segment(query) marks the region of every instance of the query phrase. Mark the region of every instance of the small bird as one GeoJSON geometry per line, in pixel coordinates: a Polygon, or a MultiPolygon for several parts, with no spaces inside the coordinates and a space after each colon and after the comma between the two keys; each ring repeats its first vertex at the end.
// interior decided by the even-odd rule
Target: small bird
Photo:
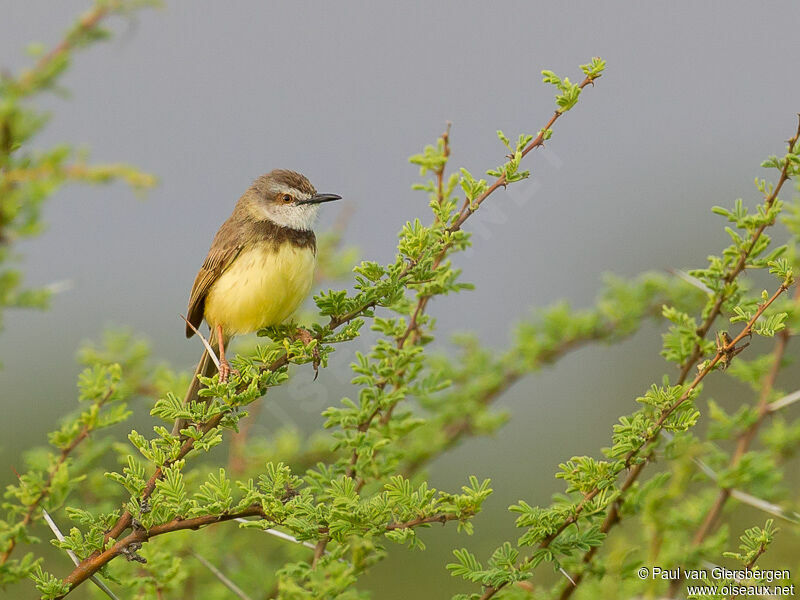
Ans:
{"type": "MultiPolygon", "coordinates": [[[[253,332],[265,327],[278,325],[293,315],[310,291],[316,262],[316,239],[313,229],[320,203],[341,199],[337,194],[319,194],[306,177],[299,173],[287,170],[275,170],[259,177],[239,199],[230,217],[222,224],[194,281],[188,305],[186,336],[190,339],[205,318],[210,328],[209,344],[218,347],[220,381],[227,381],[231,370],[225,355],[225,348],[234,336],[253,332]]],[[[184,403],[195,400],[200,386],[197,375],[212,376],[216,368],[207,350],[201,358],[184,403]]]]}

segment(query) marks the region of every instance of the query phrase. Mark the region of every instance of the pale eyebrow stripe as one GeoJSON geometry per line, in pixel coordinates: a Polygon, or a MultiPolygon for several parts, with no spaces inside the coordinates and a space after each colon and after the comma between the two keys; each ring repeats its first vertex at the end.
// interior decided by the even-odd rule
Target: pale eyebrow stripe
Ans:
{"type": "Polygon", "coordinates": [[[278,192],[292,194],[296,199],[302,200],[306,200],[310,198],[311,194],[306,193],[292,187],[284,185],[277,186],[278,192]]]}

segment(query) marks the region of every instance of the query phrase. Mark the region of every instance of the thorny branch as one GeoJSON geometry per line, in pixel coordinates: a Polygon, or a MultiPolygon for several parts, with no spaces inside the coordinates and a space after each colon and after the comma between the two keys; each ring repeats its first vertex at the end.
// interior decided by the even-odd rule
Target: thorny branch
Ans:
{"type": "MultiPolygon", "coordinates": [[[[63,448],[56,462],[49,471],[47,479],[44,485],[35,500],[29,505],[21,524],[25,528],[33,521],[36,510],[49,495],[54,479],[75,448],[88,437],[92,430],[89,424],[84,424],[81,430],[68,446],[63,448]]],[[[0,565],[5,565],[16,546],[17,538],[11,538],[7,549],[0,557],[0,565]]],[[[115,390],[111,388],[107,392],[100,400],[97,404],[98,408],[107,403],[113,395],[115,390]]]]}
{"type": "MultiPolygon", "coordinates": [[[[786,328],[779,332],[773,351],[771,367],[764,379],[759,396],[757,407],[757,418],[750,426],[738,435],[734,452],[727,468],[735,468],[748,450],[756,434],[770,412],[770,400],[791,335],[790,329],[786,328]]],[[[692,548],[697,547],[705,540],[717,522],[728,500],[732,495],[733,489],[729,487],[721,487],[715,500],[692,539],[692,548]]],[[[683,578],[671,580],[669,595],[675,596],[682,583],[683,578]]],[[[796,303],[800,298],[800,285],[795,290],[793,299],[796,303]]]]}
{"type": "MultiPolygon", "coordinates": [[[[263,519],[273,520],[274,524],[281,525],[278,521],[273,519],[266,513],[261,505],[254,505],[236,513],[211,514],[185,519],[178,518],[146,529],[136,522],[130,533],[117,541],[101,553],[97,553],[82,561],[64,581],[71,586],[70,591],[82,583],[115,557],[123,555],[129,560],[140,560],[137,551],[142,545],[153,537],[183,530],[197,530],[213,524],[257,516],[263,519]]],[[[401,522],[387,523],[384,531],[389,531],[412,528],[431,523],[442,523],[459,519],[456,515],[443,513],[401,522]]],[[[323,536],[328,534],[327,528],[321,527],[319,533],[323,536]]]]}
{"type": "MultiPolygon", "coordinates": [[[[481,204],[498,189],[508,185],[504,174],[499,177],[482,193],[470,203],[469,199],[465,198],[456,220],[445,229],[450,234],[459,231],[468,218],[479,208],[481,204]]],[[[432,296],[423,294],[418,297],[405,331],[396,340],[397,348],[402,349],[408,341],[413,345],[418,344],[422,336],[420,324],[420,320],[432,296]]],[[[544,127],[540,130],[538,134],[520,153],[523,158],[536,148],[543,146],[546,136],[563,112],[556,110],[544,127]]],[[[446,161],[435,172],[436,179],[437,199],[440,204],[444,199],[444,174],[446,166],[446,161]]],[[[436,257],[433,264],[434,269],[439,267],[450,251],[453,243],[446,243],[436,257]]],[[[366,431],[380,411],[376,409],[358,429],[366,431]]],[[[449,156],[449,125],[442,137],[444,144],[444,157],[449,156]]],[[[589,85],[593,85],[598,76],[587,76],[578,86],[581,90],[589,85]]],[[[381,419],[381,423],[385,425],[391,417],[395,404],[387,408],[381,419]]],[[[350,476],[355,477],[355,465],[358,459],[358,453],[354,450],[351,460],[350,476]]],[[[365,480],[358,478],[358,489],[363,486],[365,480]]],[[[378,386],[382,390],[388,382],[380,382],[378,386]]]]}
{"type": "MultiPolygon", "coordinates": [[[[728,287],[745,269],[748,257],[768,225],[765,223],[757,228],[752,234],[748,244],[733,268],[729,270],[724,279],[725,284],[717,296],[708,315],[696,332],[697,338],[692,353],[682,365],[677,383],[682,384],[686,381],[691,370],[702,356],[701,343],[722,311],[724,303],[727,299],[728,287]]],[[[600,528],[600,532],[606,534],[620,521],[620,510],[626,493],[638,479],[645,467],[649,462],[649,458],[633,466],[620,487],[619,494],[609,510],[600,528]]],[[[782,167],[778,180],[773,189],[765,196],[764,205],[768,209],[775,203],[783,186],[789,178],[790,161],[787,160],[782,167]]],[[[577,588],[583,578],[583,571],[575,576],[575,585],[565,586],[558,600],[567,600],[577,588]]],[[[788,142],[789,153],[793,152],[800,138],[800,119],[795,134],[788,142]]],[[[584,564],[590,563],[599,548],[594,546],[585,553],[582,560],[584,564]]]]}
{"type": "MultiPolygon", "coordinates": [[[[585,337],[578,337],[566,339],[559,345],[544,353],[539,357],[538,364],[545,365],[554,363],[567,353],[578,350],[591,342],[608,339],[616,333],[618,328],[618,321],[613,321],[603,326],[585,337]]],[[[450,449],[454,446],[465,436],[469,434],[472,428],[472,422],[468,415],[460,419],[450,423],[444,429],[445,439],[443,447],[432,449],[430,453],[421,455],[404,467],[404,473],[408,475],[413,474],[429,460],[433,457],[433,452],[450,449]]],[[[489,388],[478,400],[482,405],[487,406],[491,404],[525,375],[529,369],[517,368],[509,368],[497,384],[489,388]]],[[[654,314],[660,314],[662,302],[658,302],[650,312],[654,314]]]]}
{"type": "MultiPolygon", "coordinates": [[[[667,420],[690,396],[697,387],[716,366],[721,361],[737,349],[737,345],[746,337],[752,335],[752,329],[754,325],[768,307],[782,294],[787,290],[792,281],[787,280],[783,282],[770,298],[761,304],[739,334],[727,344],[719,348],[714,356],[709,360],[674,403],[662,411],[652,430],[642,442],[639,448],[631,450],[625,457],[625,463],[631,465],[639,456],[642,450],[648,447],[657,439],[667,420]]],[[[581,501],[575,506],[570,517],[566,519],[551,533],[540,542],[536,549],[545,549],[562,533],[570,526],[578,520],[586,505],[602,491],[596,487],[584,494],[581,501]]],[[[503,583],[496,586],[487,586],[480,600],[488,600],[508,584],[503,583]]],[[[647,457],[643,457],[629,473],[640,473],[647,461],[647,457]]],[[[575,579],[575,584],[570,589],[577,587],[579,579],[575,579]]],[[[531,559],[524,559],[523,565],[528,563],[531,559]]]]}
{"type": "MultiPolygon", "coordinates": [[[[96,552],[81,563],[65,580],[73,589],[103,565],[120,553],[120,549],[135,541],[143,534],[134,529],[130,535],[124,538],[102,553],[96,552]],[[136,539],[129,540],[125,546],[120,546],[121,542],[132,536],[136,539]]],[[[466,200],[455,222],[446,229],[450,234],[461,229],[462,225],[493,192],[506,185],[505,174],[495,180],[493,184],[471,203],[466,200]]],[[[183,443],[175,458],[156,468],[145,486],[140,502],[148,500],[156,488],[156,482],[162,478],[164,468],[183,458],[193,449],[195,440],[182,437],[183,443]]],[[[326,326],[312,338],[319,342],[326,333],[334,330],[363,315],[377,305],[380,300],[374,299],[342,316],[332,316],[326,326]]],[[[414,314],[418,316],[411,319],[404,334],[397,340],[400,348],[404,345],[408,337],[414,333],[413,343],[418,342],[418,318],[425,310],[429,296],[420,296],[414,314]]],[[[106,533],[104,542],[119,538],[124,532],[133,527],[133,515],[126,509],[111,529],[106,533]]],[[[557,110],[538,135],[522,152],[523,157],[536,148],[544,144],[545,134],[562,114],[557,110]]],[[[263,371],[274,371],[289,364],[288,354],[284,353],[269,365],[262,367],[263,371]]],[[[217,415],[205,423],[199,424],[198,429],[204,435],[217,427],[222,419],[223,415],[217,415]]],[[[447,254],[453,243],[447,243],[434,261],[434,268],[438,267],[447,254]]],[[[398,279],[402,281],[406,279],[412,267],[409,263],[398,275],[398,279]]],[[[582,89],[593,82],[594,78],[588,77],[578,86],[582,89]]],[[[373,418],[377,415],[377,410],[364,425],[367,429],[373,418]]],[[[443,178],[443,168],[439,177],[443,178]]],[[[364,485],[361,480],[358,487],[364,485]]]]}

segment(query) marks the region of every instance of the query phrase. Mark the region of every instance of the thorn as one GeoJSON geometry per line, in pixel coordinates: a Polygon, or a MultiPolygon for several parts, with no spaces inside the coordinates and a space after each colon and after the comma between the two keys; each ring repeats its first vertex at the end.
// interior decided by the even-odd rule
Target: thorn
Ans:
{"type": "Polygon", "coordinates": [[[204,346],[208,353],[218,370],[220,369],[220,364],[215,352],[207,340],[188,320],[184,315],[179,315],[201,340],[204,346]]]}
{"type": "Polygon", "coordinates": [[[250,598],[231,580],[212,564],[203,557],[192,551],[191,554],[216,577],[226,587],[242,600],[250,600],[250,598]]]}
{"type": "Polygon", "coordinates": [[[560,571],[562,575],[568,579],[573,586],[573,587],[577,587],[577,585],[571,576],[561,567],[559,567],[559,571],[560,571]]]}

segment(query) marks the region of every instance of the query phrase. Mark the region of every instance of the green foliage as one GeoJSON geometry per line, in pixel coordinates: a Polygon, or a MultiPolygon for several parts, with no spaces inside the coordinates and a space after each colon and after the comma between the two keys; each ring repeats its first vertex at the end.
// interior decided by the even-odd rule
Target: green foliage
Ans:
{"type": "MultiPolygon", "coordinates": [[[[746,489],[762,498],[776,497],[781,478],[776,458],[768,451],[745,451],[754,431],[764,419],[774,377],[775,356],[765,356],[740,365],[735,357],[749,346],[751,336],[772,337],[783,331],[790,316],[776,300],[793,282],[793,270],[798,265],[783,255],[796,253],[785,245],[770,250],[770,239],[763,231],[775,224],[784,204],[776,196],[789,174],[797,173],[798,134],[789,142],[786,156],[764,163],[780,172],[776,186],[757,182],[765,201],[752,213],[738,199],[733,209],[713,208],[740,230],[726,229],[733,243],[718,256],[710,256],[708,268],[689,271],[687,278],[706,294],[690,308],[665,302],[660,314],[671,324],[663,337],[662,355],[682,369],[676,385],[665,374],[661,385],[654,384],[637,400],[643,408],[620,418],[613,428],[612,445],[604,451],[607,462],[580,455],[561,465],[556,477],[566,483],[565,495],[556,496],[549,507],[534,507],[522,500],[509,509],[519,515],[515,525],[524,531],[515,544],[504,542],[492,556],[515,557],[502,568],[486,568],[467,550],[455,551],[457,562],[447,566],[453,575],[483,586],[481,598],[513,596],[511,584],[530,577],[537,566],[544,562],[581,578],[603,576],[604,567],[593,564],[594,553],[623,513],[629,518],[641,515],[663,548],[650,565],[696,565],[702,550],[718,552],[725,531],[712,538],[706,530],[690,543],[685,535],[701,526],[708,512],[718,510],[703,491],[697,499],[687,486],[692,479],[683,475],[698,459],[698,445],[686,437],[702,416],[696,404],[702,389],[701,383],[717,364],[724,370],[734,364],[731,374],[761,392],[761,409],[743,407],[729,417],[718,404],[710,401],[710,415],[714,422],[708,433],[712,439],[737,439],[740,447],[730,458],[716,448],[709,454],[710,468],[715,468],[712,491],[718,486],[724,502],[732,489],[746,489]],[[665,518],[662,494],[655,483],[669,480],[656,477],[643,487],[636,481],[642,469],[663,453],[659,448],[663,431],[689,443],[672,443],[663,452],[672,461],[676,492],[669,494],[681,507],[665,518]],[[749,286],[741,281],[744,271],[763,270],[776,277],[780,284],[774,295],[766,291],[755,297],[746,294],[749,286]],[[735,339],[723,330],[714,342],[706,338],[715,319],[726,311],[731,322],[744,325],[735,339]],[[668,531],[674,543],[662,542],[668,531]],[[691,316],[699,308],[699,317],[691,316]]],[[[771,523],[764,529],[748,530],[742,540],[742,553],[730,556],[752,564],[772,539],[771,523]]],[[[560,88],[559,106],[568,108],[577,91],[574,85],[545,71],[545,80],[560,88]]],[[[796,437],[785,428],[775,430],[776,447],[791,446],[796,437]]],[[[567,597],[575,591],[568,583],[562,595],[556,587],[552,594],[567,597]]],[[[639,578],[629,567],[623,576],[632,582],[639,578]]],[[[566,311],[562,323],[572,320],[566,311]]],[[[593,598],[597,593],[584,588],[593,598]]]]}
{"type": "MultiPolygon", "coordinates": [[[[145,551],[157,536],[238,518],[242,527],[271,531],[276,529],[316,548],[313,561],[283,559],[276,580],[280,597],[317,597],[348,594],[357,577],[383,556],[387,541],[423,550],[422,529],[454,521],[462,532],[472,533],[472,519],[491,492],[488,482],[473,478],[458,492],[440,490],[408,478],[430,458],[417,452],[426,435],[423,426],[456,416],[438,410],[452,390],[456,366],[445,367],[445,357],[429,362],[425,348],[433,339],[434,323],[423,309],[430,298],[472,288],[451,265],[450,256],[467,248],[471,240],[460,224],[496,189],[462,169],[460,177],[443,175],[449,158],[448,133],[411,161],[435,178],[417,187],[428,192],[434,220],[428,225],[417,219],[401,228],[395,259],[387,264],[365,261],[353,268],[353,291],[323,291],[314,297],[320,321],[310,325],[311,341],[298,339],[292,326],[273,327],[260,333],[265,341],[233,360],[237,371],[228,383],[205,377],[199,400],[183,406],[175,376],[150,366],[147,349],[122,335],[109,335],[103,348],[82,351],[88,367],[80,379],[80,400],[90,406],[49,437],[60,453],[33,466],[7,494],[19,504],[8,507],[23,519],[12,530],[22,539],[41,502],[55,509],[71,494],[86,499],[77,482],[89,479],[93,492],[101,489],[108,500],[92,508],[68,507],[65,514],[77,524],[55,545],[85,560],[109,549],[147,567],[148,576],[137,580],[116,562],[102,565],[101,574],[120,584],[163,594],[171,587],[161,579],[185,572],[185,561],[167,560],[158,547],[145,551]],[[262,463],[234,476],[220,466],[203,476],[199,459],[224,442],[226,430],[238,431],[247,407],[289,378],[289,366],[309,363],[323,368],[336,346],[357,338],[367,321],[376,339],[368,353],[356,353],[352,367],[357,395],[325,410],[326,427],[332,432],[321,459],[297,476],[285,462],[262,463]],[[181,419],[188,424],[175,436],[165,426],[155,425],[150,436],[133,429],[127,436],[131,447],[114,445],[122,467],[98,477],[98,466],[91,462],[77,478],[67,470],[76,456],[91,450],[98,431],[128,418],[127,400],[142,390],[155,397],[150,415],[168,423],[181,419]],[[465,192],[463,206],[459,208],[458,187],[465,192]]],[[[618,336],[617,325],[631,331],[650,310],[653,297],[667,292],[672,284],[652,276],[633,285],[638,295],[631,312],[620,312],[611,298],[629,287],[618,279],[610,285],[605,304],[565,331],[575,343],[618,336]]],[[[565,341],[555,326],[566,317],[563,306],[544,314],[541,324],[519,334],[518,377],[556,359],[565,341]]],[[[527,176],[518,166],[534,136],[521,135],[513,148],[502,133],[498,135],[512,152],[507,163],[489,174],[511,185],[527,176]]],[[[32,576],[44,595],[60,596],[67,589],[63,583],[37,570],[32,576]]],[[[508,566],[510,557],[499,554],[491,560],[494,567],[508,566]]],[[[439,446],[439,453],[458,440],[459,434],[439,446]]],[[[48,74],[36,85],[47,86],[54,81],[48,74]]],[[[487,414],[481,419],[491,429],[493,419],[487,414]]],[[[463,416],[479,417],[474,409],[463,416]]]]}
{"type": "Polygon", "coordinates": [[[153,0],[97,0],[94,6],[67,32],[60,45],[48,53],[41,55],[33,67],[16,76],[5,74],[0,78],[0,327],[5,308],[45,308],[56,286],[37,289],[24,289],[21,272],[12,266],[16,259],[11,247],[19,240],[37,235],[44,229],[41,214],[43,204],[66,183],[104,184],[121,180],[138,192],[156,184],[154,177],[123,163],[94,165],[88,164],[86,154],[64,144],[42,151],[29,151],[30,142],[45,128],[50,116],[31,104],[46,92],[59,92],[59,80],[69,65],[75,51],[108,38],[108,31],[100,26],[101,20],[112,15],[128,14],[144,6],[156,4],[153,0]]]}
{"type": "Polygon", "coordinates": [[[69,586],[65,584],[59,579],[51,574],[43,571],[39,565],[35,565],[31,572],[31,578],[34,582],[37,588],[42,594],[42,599],[50,599],[57,598],[69,591],[69,586]]]}
{"type": "Polygon", "coordinates": [[[606,62],[598,57],[594,57],[590,63],[585,65],[581,65],[581,69],[584,73],[586,77],[584,84],[577,84],[570,82],[569,78],[565,77],[563,79],[557,76],[554,72],[547,70],[542,71],[543,82],[554,85],[560,93],[556,96],[557,112],[562,113],[567,111],[574,107],[578,100],[582,87],[588,83],[593,83],[595,79],[599,78],[604,70],[606,62]]]}
{"type": "Polygon", "coordinates": [[[581,90],[580,85],[570,82],[568,76],[562,79],[553,72],[545,69],[542,73],[544,82],[554,85],[561,93],[556,96],[556,103],[558,107],[557,112],[562,113],[568,111],[577,103],[581,90]]]}
{"type": "Polygon", "coordinates": [[[773,542],[774,536],[778,530],[774,525],[773,519],[768,519],[764,528],[754,527],[746,530],[740,538],[740,552],[727,552],[722,555],[734,559],[751,568],[760,555],[764,553],[769,545],[773,542]]]}
{"type": "MultiPolygon", "coordinates": [[[[520,134],[516,143],[513,148],[508,138],[498,129],[497,136],[510,152],[508,162],[496,169],[491,169],[487,171],[488,175],[499,178],[502,177],[505,182],[509,183],[513,183],[529,177],[529,171],[519,171],[519,167],[522,159],[524,151],[534,139],[533,135],[520,134]]],[[[466,197],[470,197],[469,191],[466,197]]]]}
{"type": "MultiPolygon", "coordinates": [[[[413,219],[399,229],[395,258],[384,264],[366,259],[356,265],[352,250],[339,251],[341,227],[329,235],[325,279],[351,278],[348,288],[318,291],[308,339],[300,339],[293,323],[263,330],[258,342],[232,360],[236,370],[227,383],[204,377],[199,400],[186,405],[180,400],[189,379],[151,361],[148,347],[125,332],[109,334],[101,345],[83,349],[76,408],[49,437],[50,448],[31,451],[18,482],[5,491],[6,520],[0,522],[0,585],[29,578],[44,598],[60,598],[83,582],[78,569],[63,580],[43,570],[39,539],[32,532],[43,507],[72,525],[55,547],[73,552],[87,569],[135,597],[179,598],[201,588],[205,598],[229,597],[232,582],[241,597],[312,598],[365,598],[358,580],[397,544],[422,551],[433,524],[454,526],[468,535],[492,490],[489,482],[464,473],[466,484],[457,490],[436,489],[424,476],[428,463],[471,436],[495,433],[509,417],[493,405],[515,383],[589,343],[614,344],[636,333],[647,319],[663,329],[662,356],[677,369],[648,386],[612,427],[609,446],[594,456],[574,456],[558,465],[554,476],[564,487],[548,506],[535,506],[522,499],[510,507],[518,532],[483,559],[466,548],[456,550],[447,570],[475,589],[456,598],[647,597],[667,594],[666,583],[640,580],[636,570],[644,564],[693,567],[703,560],[734,559],[751,568],[774,538],[774,524],[746,530],[738,553],[723,553],[729,542],[727,528],[700,531],[722,496],[760,505],[785,499],[783,469],[800,444],[798,424],[777,418],[767,427],[768,403],[783,395],[775,387],[789,330],[799,325],[795,303],[782,297],[797,270],[797,209],[776,197],[785,181],[800,172],[796,137],[785,154],[764,163],[778,171],[776,182],[755,181],[765,201],[753,211],[737,200],[732,208],[714,208],[728,223],[729,244],[704,267],[674,276],[649,272],[628,281],[608,275],[593,307],[577,309],[562,301],[517,321],[507,348],[488,349],[474,333],[455,336],[451,347],[436,343],[435,322],[426,309],[433,298],[472,288],[452,261],[472,243],[464,222],[497,190],[528,177],[521,163],[526,154],[552,137],[556,120],[576,105],[582,90],[601,76],[606,63],[597,57],[581,68],[585,78],[579,85],[544,70],[544,81],[557,87],[557,111],[537,134],[511,138],[497,131],[507,157],[501,166],[485,170],[489,182],[463,169],[450,169],[450,130],[410,159],[425,180],[412,187],[428,194],[430,217],[413,219]],[[324,409],[325,431],[309,436],[287,429],[266,437],[250,430],[248,411],[257,412],[272,388],[327,365],[333,352],[347,352],[361,335],[369,336],[369,348],[351,353],[353,394],[324,409]],[[731,408],[705,397],[704,383],[726,375],[756,391],[756,405],[731,408]],[[766,233],[784,212],[792,239],[775,247],[766,233]],[[156,421],[151,427],[143,416],[126,435],[121,426],[141,404],[156,421]],[[539,569],[545,565],[576,583],[541,584],[539,569]],[[757,356],[757,338],[777,337],[774,352],[757,356]],[[772,292],[750,293],[759,274],[773,282],[772,292]],[[731,322],[732,332],[713,331],[719,318],[731,322]],[[176,435],[169,426],[177,420],[187,423],[176,435]],[[763,445],[750,448],[761,425],[763,445]],[[703,417],[711,421],[707,432],[696,426],[703,417]],[[635,523],[622,531],[614,528],[621,521],[635,523]]],[[[129,168],[89,168],[66,149],[47,157],[26,154],[27,142],[45,120],[23,102],[35,94],[55,87],[72,51],[105,36],[98,20],[142,4],[103,0],[68,33],[61,52],[43,57],[33,70],[1,85],[0,124],[11,123],[15,141],[3,157],[0,201],[20,210],[5,213],[2,231],[30,235],[39,230],[38,206],[70,177],[95,183],[118,177],[140,182],[129,168]]],[[[0,276],[0,301],[38,303],[36,293],[23,299],[18,272],[6,271],[8,284],[0,276]]]]}

